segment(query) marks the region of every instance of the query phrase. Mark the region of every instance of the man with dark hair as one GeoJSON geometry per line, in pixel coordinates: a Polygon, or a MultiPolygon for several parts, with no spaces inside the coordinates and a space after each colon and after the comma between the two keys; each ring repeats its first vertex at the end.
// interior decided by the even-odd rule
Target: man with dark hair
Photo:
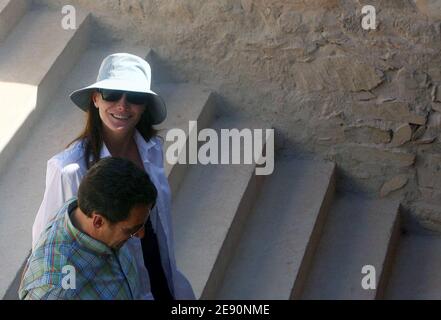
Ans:
{"type": "Polygon", "coordinates": [[[78,198],[73,198],[66,203],[40,237],[25,267],[19,291],[19,299],[139,299],[139,285],[137,281],[137,269],[133,256],[124,245],[132,236],[142,238],[144,234],[144,227],[150,212],[156,201],[157,191],[147,174],[130,161],[118,158],[106,158],[101,160],[92,167],[82,181],[78,191],[78,198]]]}

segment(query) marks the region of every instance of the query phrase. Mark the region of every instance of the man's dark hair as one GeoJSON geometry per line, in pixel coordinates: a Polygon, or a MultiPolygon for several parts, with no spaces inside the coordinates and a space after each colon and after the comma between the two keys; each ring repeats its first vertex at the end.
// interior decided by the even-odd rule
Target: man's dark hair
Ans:
{"type": "Polygon", "coordinates": [[[147,174],[130,161],[125,159],[113,157],[108,157],[102,159],[90,168],[80,185],[78,192],[78,206],[89,218],[94,210],[112,223],[116,223],[128,219],[131,209],[140,204],[150,205],[154,206],[157,196],[157,190],[147,174]]]}

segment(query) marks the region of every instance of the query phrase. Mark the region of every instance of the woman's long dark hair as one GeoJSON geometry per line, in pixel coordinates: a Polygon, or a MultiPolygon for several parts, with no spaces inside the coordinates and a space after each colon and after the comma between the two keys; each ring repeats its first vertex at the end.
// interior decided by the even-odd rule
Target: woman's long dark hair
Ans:
{"type": "MultiPolygon", "coordinates": [[[[87,111],[87,118],[85,127],[80,135],[67,145],[68,147],[77,141],[84,141],[86,169],[88,169],[96,163],[100,158],[100,154],[103,144],[102,121],[100,117],[98,108],[96,108],[92,99],[90,99],[89,107],[87,111]],[[91,161],[89,161],[91,155],[92,157],[91,161]]],[[[149,115],[148,106],[142,114],[136,128],[144,139],[148,142],[153,137],[157,135],[158,131],[153,128],[149,115]]]]}

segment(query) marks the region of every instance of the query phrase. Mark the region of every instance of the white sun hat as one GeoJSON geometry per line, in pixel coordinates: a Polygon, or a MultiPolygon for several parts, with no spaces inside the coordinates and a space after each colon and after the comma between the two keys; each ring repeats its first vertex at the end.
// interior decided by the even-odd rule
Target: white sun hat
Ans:
{"type": "Polygon", "coordinates": [[[148,110],[152,120],[152,124],[158,124],[165,120],[167,113],[165,104],[162,98],[157,94],[151,90],[151,69],[149,64],[142,58],[132,54],[124,53],[116,53],[108,56],[104,59],[100,67],[96,82],[93,84],[73,92],[70,95],[71,100],[82,110],[87,111],[89,107],[91,97],[91,93],[97,89],[107,89],[146,93],[152,98],[148,105],[148,110]]]}

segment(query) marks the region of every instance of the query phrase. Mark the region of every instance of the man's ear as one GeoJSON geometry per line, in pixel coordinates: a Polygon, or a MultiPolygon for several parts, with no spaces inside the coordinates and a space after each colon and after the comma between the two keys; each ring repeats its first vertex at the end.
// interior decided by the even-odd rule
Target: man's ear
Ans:
{"type": "Polygon", "coordinates": [[[92,215],[92,223],[95,229],[99,229],[103,227],[106,222],[103,216],[96,212],[93,212],[92,215]]]}

